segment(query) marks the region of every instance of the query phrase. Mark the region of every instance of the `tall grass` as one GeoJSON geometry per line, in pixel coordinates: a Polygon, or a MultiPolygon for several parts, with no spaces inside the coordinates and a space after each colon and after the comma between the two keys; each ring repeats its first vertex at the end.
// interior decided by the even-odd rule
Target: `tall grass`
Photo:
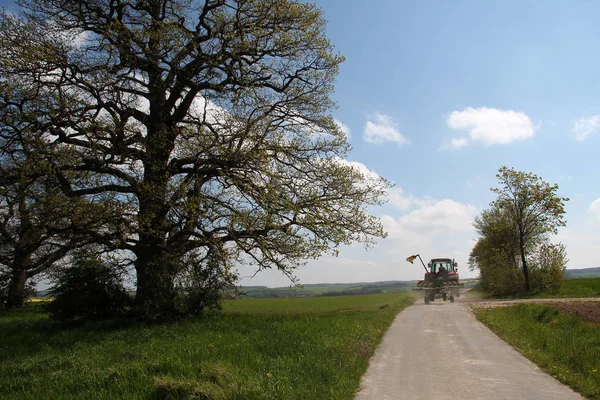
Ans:
{"type": "Polygon", "coordinates": [[[499,336],[548,373],[591,399],[600,399],[600,326],[583,321],[576,317],[561,314],[558,310],[547,306],[532,304],[522,304],[517,306],[493,308],[477,311],[477,318],[485,324],[499,336]]]}
{"type": "Polygon", "coordinates": [[[380,295],[303,299],[246,299],[227,302],[223,311],[202,318],[161,325],[130,324],[118,322],[90,324],[82,326],[62,326],[52,322],[40,312],[40,306],[31,305],[25,310],[0,314],[0,399],[182,399],[187,398],[210,399],[351,399],[368,364],[369,359],[397,312],[413,302],[412,295],[392,293],[380,295]]]}

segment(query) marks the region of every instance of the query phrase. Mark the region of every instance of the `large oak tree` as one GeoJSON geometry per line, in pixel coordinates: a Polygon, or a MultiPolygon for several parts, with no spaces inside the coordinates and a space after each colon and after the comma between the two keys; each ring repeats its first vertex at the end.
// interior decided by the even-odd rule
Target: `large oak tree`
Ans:
{"type": "Polygon", "coordinates": [[[329,114],[334,106],[330,96],[342,56],[337,55],[325,35],[325,22],[318,7],[303,2],[284,0],[22,0],[25,13],[2,16],[0,24],[0,78],[29,92],[19,113],[47,142],[64,146],[72,155],[55,170],[63,191],[70,196],[91,196],[109,192],[136,211],[135,232],[113,246],[134,253],[138,311],[148,317],[174,312],[175,286],[186,258],[215,269],[225,279],[230,278],[227,268],[235,261],[255,262],[257,268],[276,268],[291,276],[301,261],[335,251],[336,246],[356,241],[367,243],[384,235],[380,222],[368,213],[367,206],[377,204],[389,183],[365,175],[344,160],[350,145],[329,114]]]}

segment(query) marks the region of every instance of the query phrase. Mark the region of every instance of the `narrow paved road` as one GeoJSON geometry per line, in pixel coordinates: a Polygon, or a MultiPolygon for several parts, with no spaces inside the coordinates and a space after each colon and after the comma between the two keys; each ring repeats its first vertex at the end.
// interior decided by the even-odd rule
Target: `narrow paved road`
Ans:
{"type": "Polygon", "coordinates": [[[524,399],[531,400],[559,400],[584,399],[581,396],[543,372],[496,336],[483,325],[476,320],[465,303],[453,303],[437,301],[429,305],[418,303],[404,310],[398,315],[379,346],[362,381],[356,400],[387,400],[406,399],[441,400],[445,399],[474,400],[524,399]]]}

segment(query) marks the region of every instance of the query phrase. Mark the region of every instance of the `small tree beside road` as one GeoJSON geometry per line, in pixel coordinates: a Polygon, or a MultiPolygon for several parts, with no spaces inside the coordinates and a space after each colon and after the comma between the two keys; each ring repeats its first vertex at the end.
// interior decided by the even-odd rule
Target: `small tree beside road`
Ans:
{"type": "Polygon", "coordinates": [[[474,224],[481,237],[471,253],[470,263],[472,268],[479,268],[484,282],[503,270],[507,273],[500,273],[502,281],[511,283],[511,289],[504,284],[502,289],[495,292],[518,292],[519,276],[522,276],[524,290],[530,293],[532,289],[556,291],[562,281],[562,274],[567,260],[564,244],[555,245],[549,244],[549,235],[557,233],[559,227],[565,226],[565,202],[570,199],[557,195],[558,185],[549,183],[533,173],[525,173],[502,165],[496,175],[502,187],[490,189],[499,196],[490,204],[491,208],[482,212],[474,224]],[[532,278],[529,258],[533,259],[535,271],[532,278]],[[515,268],[521,271],[515,277],[515,268]],[[508,281],[504,279],[508,275],[512,275],[508,281]]]}

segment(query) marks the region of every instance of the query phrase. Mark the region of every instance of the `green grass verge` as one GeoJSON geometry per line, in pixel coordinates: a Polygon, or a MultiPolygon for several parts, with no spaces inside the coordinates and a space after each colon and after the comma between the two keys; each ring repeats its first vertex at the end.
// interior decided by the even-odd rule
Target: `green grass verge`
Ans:
{"type": "Polygon", "coordinates": [[[41,306],[33,304],[22,310],[0,313],[0,398],[5,399],[309,399],[352,399],[371,356],[384,333],[398,312],[413,302],[411,294],[391,293],[389,294],[326,298],[294,299],[245,299],[225,302],[223,311],[199,318],[161,325],[102,323],[65,327],[50,321],[41,311],[41,306]]]}
{"type": "Polygon", "coordinates": [[[515,306],[485,309],[477,311],[477,318],[504,340],[515,348],[545,371],[590,399],[600,400],[600,325],[584,322],[576,317],[561,314],[558,310],[547,306],[532,304],[523,304],[515,306]]]}

